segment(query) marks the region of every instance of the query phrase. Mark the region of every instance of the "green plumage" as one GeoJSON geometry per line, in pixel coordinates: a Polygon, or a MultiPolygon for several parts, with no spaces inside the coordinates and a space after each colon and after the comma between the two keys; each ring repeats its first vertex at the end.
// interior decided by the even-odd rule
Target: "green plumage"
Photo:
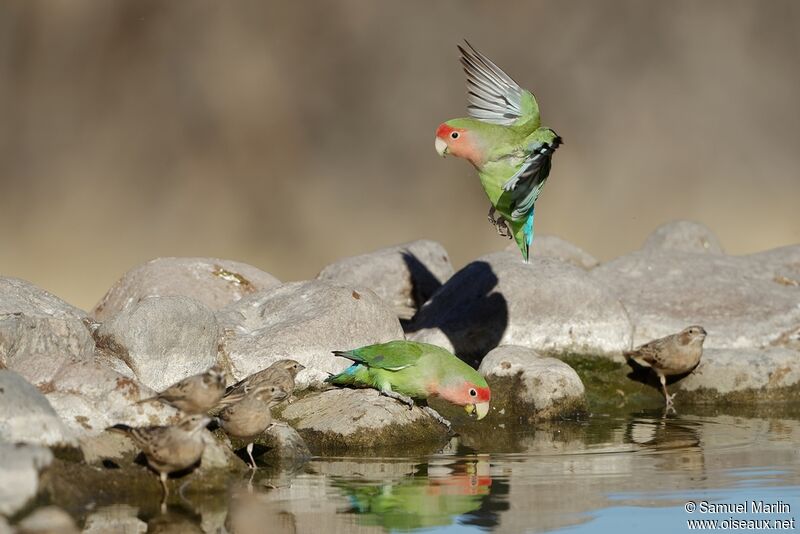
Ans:
{"type": "MultiPolygon", "coordinates": [[[[450,128],[468,132],[470,141],[469,158],[478,171],[481,184],[492,205],[506,223],[526,262],[529,258],[529,249],[533,239],[534,205],[550,173],[552,154],[562,141],[551,128],[541,126],[539,107],[533,94],[522,88],[496,65],[468,44],[469,50],[459,47],[462,55],[461,61],[467,77],[470,118],[453,119],[444,123],[450,128]]],[[[457,138],[437,140],[437,148],[443,156],[453,147],[458,155],[457,138]]]]}
{"type": "Polygon", "coordinates": [[[351,360],[355,363],[341,373],[328,378],[326,382],[338,385],[347,385],[359,387],[370,387],[383,391],[392,391],[412,398],[423,399],[436,394],[443,388],[452,388],[461,384],[470,383],[479,388],[488,387],[484,378],[474,369],[446,350],[430,344],[407,341],[393,341],[387,343],[372,345],[349,351],[337,351],[333,353],[351,360]]]}

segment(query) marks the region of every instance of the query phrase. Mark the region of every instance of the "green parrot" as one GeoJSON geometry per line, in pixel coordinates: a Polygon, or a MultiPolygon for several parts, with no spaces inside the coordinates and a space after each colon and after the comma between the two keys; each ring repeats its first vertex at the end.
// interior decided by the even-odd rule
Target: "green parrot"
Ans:
{"type": "Polygon", "coordinates": [[[435,148],[442,157],[449,154],[466,159],[477,169],[482,186],[491,203],[489,218],[501,235],[514,238],[527,263],[534,234],[534,205],[550,173],[552,155],[563,140],[551,129],[541,125],[538,103],[532,93],[522,88],[490,60],[467,43],[468,50],[460,46],[461,59],[467,78],[469,118],[452,119],[440,125],[436,131],[435,148]],[[501,215],[494,219],[495,212],[501,215]]]}
{"type": "MultiPolygon", "coordinates": [[[[383,394],[413,406],[413,399],[426,399],[435,395],[456,405],[464,406],[468,414],[475,413],[480,420],[488,414],[491,393],[486,380],[474,369],[446,350],[431,344],[401,340],[361,347],[350,351],[334,351],[334,355],[353,360],[353,364],[342,372],[326,379],[329,384],[375,388],[383,394]]],[[[424,406],[426,411],[443,424],[450,425],[434,409],[424,406]]]]}

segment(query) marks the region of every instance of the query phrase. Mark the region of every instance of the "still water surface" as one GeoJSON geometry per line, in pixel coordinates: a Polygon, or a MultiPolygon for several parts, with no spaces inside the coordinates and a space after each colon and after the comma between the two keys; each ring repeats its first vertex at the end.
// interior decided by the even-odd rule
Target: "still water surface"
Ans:
{"type": "Polygon", "coordinates": [[[795,417],[746,417],[731,415],[680,415],[665,417],[657,411],[624,415],[594,416],[582,421],[563,421],[521,431],[498,429],[490,435],[457,437],[442,450],[404,456],[317,458],[301,466],[261,470],[251,479],[237,480],[234,490],[222,497],[205,499],[192,494],[181,506],[172,504],[166,516],[133,503],[99,507],[82,518],[88,527],[103,515],[135,516],[149,523],[151,532],[341,532],[372,533],[405,531],[459,533],[502,532],[628,532],[667,533],[688,531],[687,519],[745,520],[764,519],[786,521],[786,530],[800,518],[800,421],[795,417]],[[781,513],[751,514],[752,501],[786,504],[781,513]],[[700,506],[745,505],[748,513],[703,513],[700,506]],[[685,510],[688,500],[698,508],[691,514],[685,510]]]}

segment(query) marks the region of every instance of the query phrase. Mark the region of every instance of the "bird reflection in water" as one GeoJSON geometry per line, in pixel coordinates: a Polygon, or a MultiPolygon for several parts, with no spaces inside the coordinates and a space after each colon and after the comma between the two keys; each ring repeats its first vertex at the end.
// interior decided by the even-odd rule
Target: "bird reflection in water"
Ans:
{"type": "Polygon", "coordinates": [[[457,517],[479,509],[484,499],[489,495],[491,487],[490,463],[487,458],[465,460],[454,463],[449,460],[440,464],[434,461],[420,466],[420,472],[410,477],[391,482],[338,479],[331,484],[344,493],[350,502],[350,507],[343,512],[358,514],[358,524],[365,526],[381,526],[387,529],[401,529],[405,530],[453,524],[457,517]]]}

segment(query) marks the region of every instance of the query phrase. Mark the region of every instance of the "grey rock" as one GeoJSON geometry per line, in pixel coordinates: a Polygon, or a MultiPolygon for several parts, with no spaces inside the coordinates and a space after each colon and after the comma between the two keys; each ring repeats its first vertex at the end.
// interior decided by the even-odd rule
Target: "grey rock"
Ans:
{"type": "Polygon", "coordinates": [[[55,506],[46,506],[37,509],[18,523],[17,528],[18,534],[77,534],[80,532],[70,515],[65,511],[55,506]]]}
{"type": "Polygon", "coordinates": [[[276,458],[294,460],[304,460],[311,457],[310,451],[306,443],[297,431],[289,425],[278,422],[270,427],[265,433],[262,443],[270,449],[269,455],[276,458]]]}
{"type": "Polygon", "coordinates": [[[84,434],[79,439],[85,463],[91,466],[102,466],[111,462],[118,466],[124,463],[131,463],[140,452],[133,441],[120,432],[113,430],[105,430],[98,434],[84,434]]]}
{"type": "Polygon", "coordinates": [[[0,368],[6,367],[17,371],[29,381],[38,385],[46,383],[62,366],[74,361],[94,357],[94,342],[87,326],[86,314],[51,294],[23,280],[0,277],[0,368]]]}
{"type": "Polygon", "coordinates": [[[0,517],[0,534],[13,534],[13,532],[6,519],[1,516],[0,517]]]}
{"type": "MultiPolygon", "coordinates": [[[[258,447],[253,451],[257,461],[265,461],[269,463],[301,463],[310,458],[311,456],[308,446],[298,432],[286,423],[275,421],[268,429],[251,441],[258,447]],[[265,451],[259,450],[263,446],[265,451]]],[[[241,452],[250,441],[245,441],[227,435],[221,428],[217,428],[213,434],[221,441],[228,444],[232,450],[241,452]]]]}
{"type": "MultiPolygon", "coordinates": [[[[544,235],[540,236],[536,236],[531,247],[531,257],[546,257],[555,258],[588,270],[597,266],[600,262],[587,252],[573,244],[556,236],[544,235]]],[[[519,253],[519,250],[516,244],[512,242],[504,250],[519,253]]]]}
{"type": "Polygon", "coordinates": [[[586,405],[584,385],[576,372],[569,365],[555,358],[543,356],[531,349],[524,347],[507,345],[498,347],[487,354],[481,363],[479,370],[487,379],[493,392],[492,409],[492,416],[502,415],[526,421],[552,419],[569,415],[585,409],[586,405]]]}
{"type": "MultiPolygon", "coordinates": [[[[101,434],[85,438],[80,441],[84,452],[84,457],[87,464],[96,466],[111,462],[121,467],[130,467],[141,451],[136,445],[134,441],[125,434],[114,430],[106,430],[101,434]]],[[[246,467],[243,461],[238,458],[231,450],[217,439],[208,430],[203,430],[202,438],[206,445],[198,467],[197,472],[204,475],[222,470],[243,471],[246,467]]]]}
{"type": "Polygon", "coordinates": [[[403,332],[396,314],[377,295],[368,289],[329,284],[321,281],[287,283],[245,298],[216,313],[220,323],[225,329],[221,348],[232,368],[235,379],[239,380],[269,366],[278,359],[291,358],[308,367],[297,376],[296,381],[301,389],[313,381],[318,382],[348,366],[348,360],[332,356],[331,351],[352,349],[360,346],[403,338],[403,332]]]}
{"type": "Polygon", "coordinates": [[[94,362],[82,362],[63,368],[53,379],[50,390],[45,394],[48,400],[64,422],[80,436],[98,434],[106,428],[120,423],[132,426],[139,426],[165,424],[179,415],[175,409],[162,403],[150,402],[137,404],[138,400],[152,396],[155,392],[134,379],[116,372],[108,367],[94,362]]]}
{"type": "Polygon", "coordinates": [[[22,314],[0,315],[0,361],[4,361],[7,368],[17,371],[32,383],[43,388],[63,366],[79,361],[93,359],[95,352],[95,344],[90,332],[80,319],[68,316],[54,317],[31,316],[22,314]]]}
{"type": "Polygon", "coordinates": [[[273,276],[255,267],[235,261],[211,258],[182,258],[169,257],[154,259],[132,269],[123,275],[111,288],[92,311],[92,316],[102,322],[149,297],[183,296],[195,299],[213,310],[219,309],[249,294],[278,285],[280,281],[273,276]]]}
{"type": "Polygon", "coordinates": [[[290,404],[283,410],[281,417],[294,427],[314,452],[337,450],[369,449],[415,443],[438,441],[446,438],[447,429],[418,407],[409,408],[398,401],[381,395],[374,389],[358,389],[338,388],[308,395],[290,404]]]}
{"type": "Polygon", "coordinates": [[[0,370],[0,441],[27,443],[48,446],[76,446],[77,442],[74,433],[64,423],[42,393],[18,374],[9,370],[0,370]]]}
{"type": "Polygon", "coordinates": [[[610,287],[626,308],[635,327],[633,346],[679,331],[689,325],[701,324],[709,333],[704,346],[708,348],[746,348],[776,345],[791,345],[800,335],[800,287],[778,283],[762,272],[771,266],[767,263],[758,264],[752,257],[736,257],[719,254],[702,254],[673,250],[643,250],[618,258],[591,271],[590,275],[596,280],[610,287]]]}
{"type": "Polygon", "coordinates": [[[428,240],[421,240],[386,248],[373,252],[340,260],[324,268],[316,279],[338,284],[366,287],[373,291],[395,310],[400,319],[410,319],[418,309],[454,272],[446,250],[439,243],[428,240]]]}
{"type": "Polygon", "coordinates": [[[752,264],[753,274],[764,278],[785,287],[800,287],[800,244],[773,249],[742,257],[752,264]]]}
{"type": "Polygon", "coordinates": [[[199,475],[204,476],[220,475],[224,477],[230,472],[241,472],[247,469],[245,462],[235,455],[231,449],[216,439],[212,433],[205,429],[202,435],[206,445],[199,465],[197,471],[199,475]]]}
{"type": "Polygon", "coordinates": [[[97,345],[125,362],[141,382],[149,387],[159,391],[188,376],[202,372],[216,363],[220,330],[213,312],[206,306],[188,297],[149,297],[127,308],[100,326],[95,333],[97,345]]]}
{"type": "Polygon", "coordinates": [[[756,398],[763,400],[769,400],[787,388],[795,388],[793,398],[797,400],[800,389],[800,351],[784,348],[775,347],[764,349],[706,349],[700,363],[694,372],[676,384],[680,390],[707,394],[711,397],[726,397],[734,401],[736,394],[749,393],[756,398]]]}
{"type": "Polygon", "coordinates": [[[53,462],[53,454],[48,448],[32,445],[23,445],[0,442],[0,492],[0,515],[11,516],[25,506],[27,502],[35,496],[39,489],[39,473],[53,462]]]}
{"type": "Polygon", "coordinates": [[[139,508],[124,504],[114,504],[116,505],[104,506],[98,508],[86,517],[85,525],[83,530],[83,534],[105,534],[111,532],[115,532],[123,534],[142,534],[147,532],[147,523],[138,518],[139,508]]]}
{"type": "Polygon", "coordinates": [[[0,277],[0,315],[15,314],[21,314],[34,317],[71,317],[81,319],[86,318],[86,313],[44,290],[24,280],[8,277],[0,277]]]}
{"type": "Polygon", "coordinates": [[[631,324],[625,311],[615,296],[603,284],[593,280],[583,268],[551,258],[534,258],[526,265],[515,252],[499,252],[479,258],[454,275],[419,312],[412,328],[411,339],[435,344],[453,351],[461,357],[477,361],[498,345],[520,345],[545,352],[560,353],[567,352],[601,354],[619,353],[630,346],[631,324]]]}
{"type": "Polygon", "coordinates": [[[723,254],[723,249],[716,235],[705,225],[693,221],[680,220],[667,223],[657,228],[647,239],[643,247],[645,251],[670,250],[701,253],[723,254]]]}

